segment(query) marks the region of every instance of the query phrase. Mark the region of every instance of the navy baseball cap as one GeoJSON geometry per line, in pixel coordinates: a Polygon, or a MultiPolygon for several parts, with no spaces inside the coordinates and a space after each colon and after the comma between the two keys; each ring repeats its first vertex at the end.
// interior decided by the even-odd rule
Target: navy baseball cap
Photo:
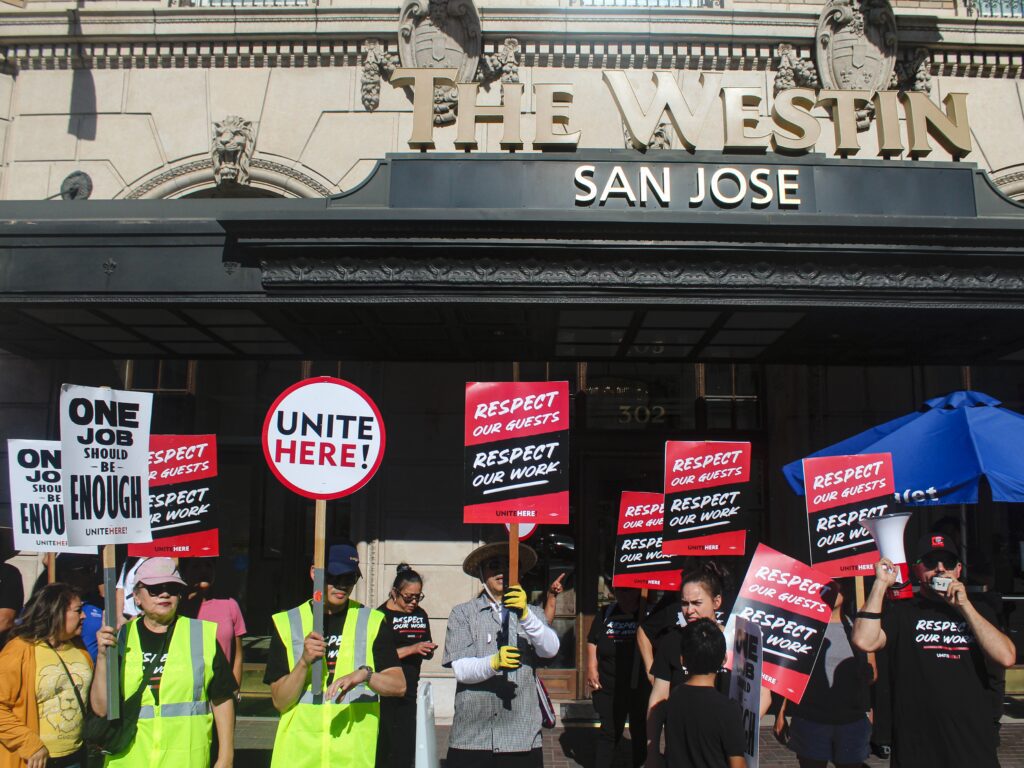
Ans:
{"type": "Polygon", "coordinates": [[[355,547],[349,544],[338,544],[330,546],[325,567],[326,573],[333,576],[339,576],[354,573],[361,575],[358,553],[355,547]]]}

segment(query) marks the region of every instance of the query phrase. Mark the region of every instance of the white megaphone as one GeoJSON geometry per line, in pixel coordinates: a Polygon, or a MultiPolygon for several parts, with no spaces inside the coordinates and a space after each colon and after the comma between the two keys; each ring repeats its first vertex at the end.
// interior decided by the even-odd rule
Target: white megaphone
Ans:
{"type": "Polygon", "coordinates": [[[860,525],[867,530],[874,540],[882,558],[887,558],[898,568],[899,574],[897,581],[889,590],[890,598],[895,599],[909,599],[913,595],[904,543],[904,532],[907,524],[912,516],[912,512],[899,512],[859,521],[860,525]]]}

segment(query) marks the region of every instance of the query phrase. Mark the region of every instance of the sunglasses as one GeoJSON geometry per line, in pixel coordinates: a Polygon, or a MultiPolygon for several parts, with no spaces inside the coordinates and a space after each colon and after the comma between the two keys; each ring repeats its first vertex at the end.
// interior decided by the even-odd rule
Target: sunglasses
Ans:
{"type": "Polygon", "coordinates": [[[398,592],[398,596],[405,604],[417,603],[421,603],[425,598],[425,594],[422,593],[410,595],[406,595],[398,592]]]}
{"type": "Polygon", "coordinates": [[[482,568],[492,571],[504,571],[508,565],[508,560],[501,558],[492,558],[482,562],[482,568]]]}
{"type": "Polygon", "coordinates": [[[351,590],[357,582],[359,577],[354,574],[345,574],[337,576],[325,575],[325,583],[336,589],[343,590],[351,590]]]}
{"type": "Polygon", "coordinates": [[[947,570],[954,568],[958,562],[957,558],[947,553],[929,553],[920,559],[919,562],[927,570],[934,570],[941,564],[947,570]]]}
{"type": "Polygon", "coordinates": [[[140,586],[152,597],[157,597],[166,594],[172,597],[180,597],[183,592],[183,588],[180,584],[173,582],[154,584],[144,584],[140,586]]]}

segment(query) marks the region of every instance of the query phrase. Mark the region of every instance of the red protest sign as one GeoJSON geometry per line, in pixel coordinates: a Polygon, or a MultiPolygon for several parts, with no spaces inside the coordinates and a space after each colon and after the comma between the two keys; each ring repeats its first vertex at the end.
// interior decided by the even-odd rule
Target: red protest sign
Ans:
{"type": "Polygon", "coordinates": [[[764,684],[773,691],[796,703],[802,698],[819,652],[838,592],[838,586],[824,574],[762,544],[757,547],[727,624],[727,636],[731,638],[736,617],[746,619],[761,627],[763,659],[762,675],[764,684]]]}
{"type": "Polygon", "coordinates": [[[540,524],[568,524],[569,397],[568,382],[476,382],[466,384],[464,499],[464,523],[530,522],[540,524]]]}
{"type": "Polygon", "coordinates": [[[664,554],[662,547],[662,531],[664,516],[664,496],[659,493],[651,493],[624,491],[621,495],[612,582],[614,587],[650,588],[664,590],[679,589],[681,578],[682,558],[664,554]]]}
{"type": "Polygon", "coordinates": [[[154,540],[150,543],[130,544],[127,551],[130,556],[143,557],[161,556],[182,557],[219,556],[219,543],[215,479],[218,471],[215,434],[201,435],[151,435],[149,443],[150,526],[154,540]]]}
{"type": "Polygon", "coordinates": [[[872,573],[879,556],[874,540],[864,527],[859,524],[861,520],[882,516],[891,510],[891,500],[894,490],[892,459],[890,453],[804,458],[803,463],[811,563],[821,572],[833,577],[847,577],[872,573]]]}
{"type": "Polygon", "coordinates": [[[748,525],[744,507],[744,497],[750,477],[751,447],[749,442],[671,441],[666,443],[664,480],[665,502],[664,551],[671,554],[694,556],[743,556],[748,525]]]}

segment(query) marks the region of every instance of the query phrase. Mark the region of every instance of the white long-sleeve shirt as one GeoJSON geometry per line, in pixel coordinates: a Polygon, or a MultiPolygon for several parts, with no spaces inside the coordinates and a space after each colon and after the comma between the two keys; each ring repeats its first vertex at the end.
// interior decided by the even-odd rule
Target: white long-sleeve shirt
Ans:
{"type": "MultiPolygon", "coordinates": [[[[520,620],[519,626],[525,633],[539,658],[552,658],[558,653],[560,641],[555,631],[533,612],[528,610],[526,618],[520,620]]],[[[467,657],[452,661],[451,666],[457,681],[464,684],[477,684],[494,677],[497,673],[491,665],[491,655],[482,657],[467,657]]],[[[492,609],[500,616],[501,606],[490,599],[492,609]]]]}

